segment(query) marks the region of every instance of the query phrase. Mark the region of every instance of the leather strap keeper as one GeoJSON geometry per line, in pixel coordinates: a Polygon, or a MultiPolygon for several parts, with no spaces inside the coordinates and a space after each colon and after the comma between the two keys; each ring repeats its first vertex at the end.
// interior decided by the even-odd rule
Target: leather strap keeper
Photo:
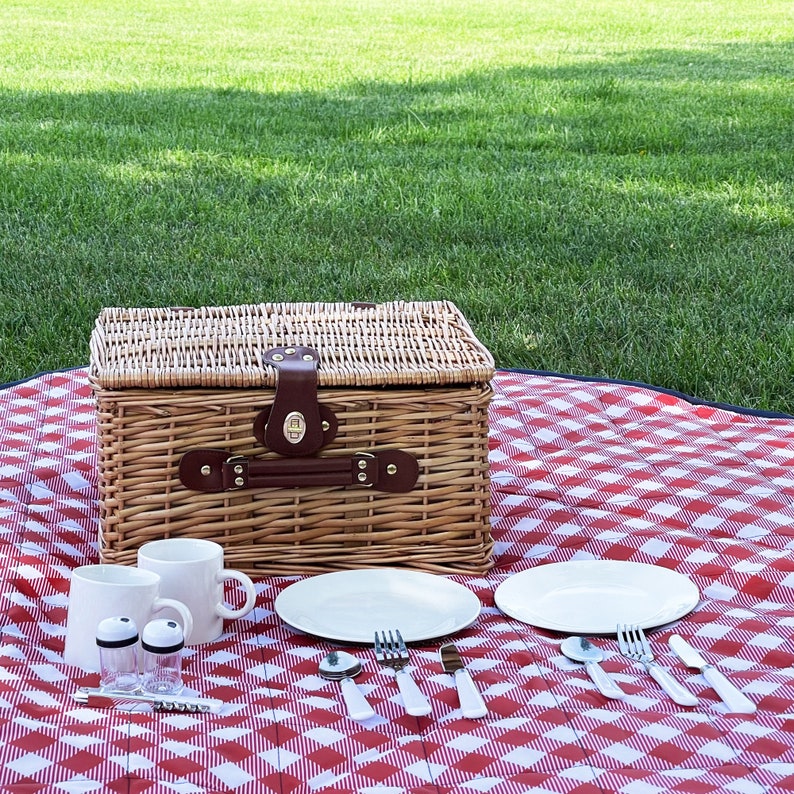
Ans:
{"type": "Polygon", "coordinates": [[[209,492],[234,491],[247,488],[279,488],[325,486],[352,486],[371,487],[383,492],[408,492],[415,486],[419,472],[418,461],[411,454],[398,450],[387,450],[357,453],[352,456],[266,459],[241,456],[230,456],[226,451],[213,449],[200,449],[187,452],[180,461],[179,474],[182,485],[191,490],[209,492]]]}

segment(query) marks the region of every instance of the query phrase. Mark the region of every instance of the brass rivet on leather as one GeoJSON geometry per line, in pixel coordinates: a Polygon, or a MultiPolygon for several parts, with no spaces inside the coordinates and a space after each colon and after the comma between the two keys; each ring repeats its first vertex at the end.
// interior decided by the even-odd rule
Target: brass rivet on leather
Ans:
{"type": "Polygon", "coordinates": [[[396,474],[397,472],[397,466],[394,464],[388,464],[386,468],[386,472],[391,475],[396,474]]]}
{"type": "Polygon", "coordinates": [[[314,357],[310,354],[306,354],[303,356],[303,360],[308,362],[314,360],[314,357]]]}
{"type": "Polygon", "coordinates": [[[288,355],[294,355],[296,352],[295,348],[286,348],[284,352],[288,355]]]}
{"type": "Polygon", "coordinates": [[[279,362],[284,360],[284,355],[279,353],[276,353],[272,355],[272,359],[279,362]]]}
{"type": "Polygon", "coordinates": [[[367,462],[364,460],[360,460],[359,459],[358,464],[359,469],[365,469],[367,466],[367,462]]]}
{"type": "Polygon", "coordinates": [[[358,474],[357,478],[359,482],[365,482],[367,479],[367,474],[364,472],[362,472],[358,474]]]}
{"type": "Polygon", "coordinates": [[[209,476],[212,472],[212,467],[208,465],[203,465],[200,470],[200,473],[204,476],[209,476]]]}
{"type": "Polygon", "coordinates": [[[241,487],[243,486],[245,482],[243,478],[241,477],[237,477],[234,482],[237,487],[241,487]]]}
{"type": "Polygon", "coordinates": [[[234,473],[239,475],[243,473],[243,467],[240,465],[236,465],[234,468],[234,473]]]}
{"type": "Polygon", "coordinates": [[[323,420],[321,425],[324,432],[327,432],[330,428],[330,424],[327,420],[323,420]]]}

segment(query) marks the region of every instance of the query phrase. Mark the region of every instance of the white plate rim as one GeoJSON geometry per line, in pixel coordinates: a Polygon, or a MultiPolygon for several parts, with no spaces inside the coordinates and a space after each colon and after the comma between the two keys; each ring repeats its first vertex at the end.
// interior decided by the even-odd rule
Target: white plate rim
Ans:
{"type": "Polygon", "coordinates": [[[274,599],[274,610],[284,623],[307,634],[334,641],[370,645],[373,641],[373,632],[369,630],[325,627],[312,620],[307,622],[295,614],[291,600],[301,596],[317,599],[324,591],[343,580],[368,579],[383,585],[387,579],[419,582],[440,587],[457,596],[462,604],[462,617],[446,625],[443,631],[416,630],[409,626],[378,626],[382,629],[398,628],[406,642],[415,642],[433,639],[455,633],[471,626],[479,617],[482,607],[479,597],[469,588],[442,575],[409,569],[389,568],[376,569],[362,568],[317,574],[294,582],[283,589],[274,599]]]}
{"type": "Polygon", "coordinates": [[[645,629],[664,625],[688,614],[700,601],[700,592],[696,585],[684,574],[663,566],[633,561],[611,560],[571,560],[563,562],[546,563],[511,575],[496,588],[494,598],[497,607],[506,615],[529,625],[544,629],[573,634],[616,634],[617,621],[597,622],[573,621],[566,623],[559,622],[529,608],[517,607],[507,601],[522,587],[527,590],[527,580],[537,579],[566,570],[574,571],[574,565],[580,569],[574,572],[579,576],[590,573],[589,569],[605,573],[608,569],[652,573],[656,577],[676,584],[684,590],[677,595],[675,604],[664,604],[664,593],[661,597],[662,604],[654,613],[633,621],[645,629]]]}

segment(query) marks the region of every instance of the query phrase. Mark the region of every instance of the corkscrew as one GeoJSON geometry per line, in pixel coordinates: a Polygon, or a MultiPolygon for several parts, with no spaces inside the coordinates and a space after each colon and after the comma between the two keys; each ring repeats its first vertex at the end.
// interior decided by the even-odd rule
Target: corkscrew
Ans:
{"type": "Polygon", "coordinates": [[[97,688],[81,687],[74,693],[73,697],[77,702],[90,707],[103,708],[115,708],[122,703],[148,704],[155,712],[204,713],[218,713],[223,705],[222,701],[210,698],[205,698],[177,695],[158,695],[139,692],[109,692],[97,688]]]}

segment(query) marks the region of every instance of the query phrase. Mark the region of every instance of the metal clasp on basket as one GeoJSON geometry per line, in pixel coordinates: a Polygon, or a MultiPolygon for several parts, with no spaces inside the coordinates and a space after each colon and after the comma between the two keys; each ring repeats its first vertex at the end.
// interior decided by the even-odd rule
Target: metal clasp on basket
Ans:
{"type": "Polygon", "coordinates": [[[263,361],[278,372],[272,406],[262,411],[254,423],[254,435],[264,446],[280,455],[300,457],[313,455],[333,440],[338,426],[337,419],[329,408],[320,406],[318,398],[318,369],[320,354],[314,348],[295,346],[273,348],[264,352],[263,361]]]}

